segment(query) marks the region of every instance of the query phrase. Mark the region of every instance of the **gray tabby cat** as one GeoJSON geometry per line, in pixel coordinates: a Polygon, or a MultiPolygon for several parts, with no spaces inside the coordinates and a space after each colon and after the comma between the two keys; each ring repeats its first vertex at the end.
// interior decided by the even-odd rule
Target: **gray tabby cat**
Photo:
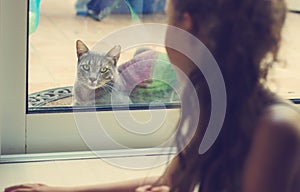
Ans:
{"type": "Polygon", "coordinates": [[[109,104],[112,91],[117,74],[116,65],[120,57],[121,47],[118,45],[114,47],[107,53],[103,54],[96,52],[90,51],[89,49],[82,41],[78,40],[76,43],[78,63],[77,66],[77,74],[73,90],[73,105],[78,106],[85,106],[99,104],[109,104]]]}

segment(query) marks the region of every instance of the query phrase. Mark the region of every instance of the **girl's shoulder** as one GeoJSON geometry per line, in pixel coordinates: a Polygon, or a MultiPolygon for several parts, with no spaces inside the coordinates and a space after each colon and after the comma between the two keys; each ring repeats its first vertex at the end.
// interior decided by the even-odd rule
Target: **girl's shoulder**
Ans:
{"type": "Polygon", "coordinates": [[[273,103],[265,107],[258,123],[257,134],[262,133],[266,133],[266,139],[271,138],[269,139],[276,138],[279,140],[284,139],[299,140],[300,144],[300,108],[291,102],[290,102],[279,97],[276,97],[273,103]]]}
{"type": "Polygon", "coordinates": [[[252,105],[257,106],[259,113],[257,116],[257,122],[255,131],[259,134],[262,132],[265,133],[271,132],[270,135],[272,135],[281,132],[288,132],[292,133],[293,132],[295,136],[299,135],[300,140],[300,107],[296,105],[290,101],[282,98],[276,94],[262,87],[255,92],[255,93],[252,99],[252,105]]]}
{"type": "MultiPolygon", "coordinates": [[[[276,94],[268,89],[263,88],[265,87],[261,87],[254,93],[254,102],[261,103],[258,107],[260,108],[260,112],[258,118],[258,127],[267,129],[267,127],[272,127],[270,131],[276,131],[276,128],[283,127],[287,127],[283,130],[289,130],[288,127],[294,131],[300,131],[300,107],[295,104],[289,100],[281,97],[276,94]]],[[[259,131],[261,129],[255,129],[259,131]]],[[[278,131],[282,131],[280,128],[278,131]]]]}
{"type": "Polygon", "coordinates": [[[300,113],[296,106],[282,99],[278,99],[274,103],[265,107],[262,114],[259,119],[253,139],[249,154],[247,158],[244,175],[244,187],[245,191],[292,191],[287,189],[293,189],[299,188],[294,183],[296,175],[300,171],[300,166],[299,162],[300,158],[300,113]]]}
{"type": "Polygon", "coordinates": [[[265,108],[262,114],[260,122],[264,124],[271,125],[275,128],[284,126],[288,131],[289,129],[287,128],[291,128],[295,131],[300,131],[300,108],[291,102],[278,97],[276,97],[273,103],[265,108]]]}

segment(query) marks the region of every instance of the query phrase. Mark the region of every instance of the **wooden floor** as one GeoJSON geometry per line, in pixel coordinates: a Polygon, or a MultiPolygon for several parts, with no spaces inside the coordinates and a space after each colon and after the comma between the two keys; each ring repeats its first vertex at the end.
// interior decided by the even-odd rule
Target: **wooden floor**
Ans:
{"type": "MultiPolygon", "coordinates": [[[[40,23],[37,31],[30,35],[30,46],[29,85],[29,93],[56,87],[73,85],[75,76],[76,62],[75,41],[80,38],[90,46],[94,45],[98,40],[118,29],[141,22],[153,22],[164,23],[166,20],[165,15],[147,16],[142,17],[140,21],[133,21],[130,15],[112,15],[99,22],[87,17],[80,17],[75,15],[74,0],[63,1],[59,0],[43,0],[41,3],[40,23]]],[[[270,85],[278,92],[285,97],[293,98],[300,97],[300,38],[299,34],[300,30],[300,14],[289,13],[286,24],[284,28],[282,48],[281,53],[281,57],[286,64],[277,65],[271,75],[270,85]]],[[[289,0],[293,6],[299,6],[298,0],[289,0]]]]}

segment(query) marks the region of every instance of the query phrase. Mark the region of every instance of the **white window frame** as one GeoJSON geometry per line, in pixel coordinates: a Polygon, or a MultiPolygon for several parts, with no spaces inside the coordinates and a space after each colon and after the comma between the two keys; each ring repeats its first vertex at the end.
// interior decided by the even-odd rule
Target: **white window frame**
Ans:
{"type": "Polygon", "coordinates": [[[0,57],[1,75],[1,106],[0,111],[1,149],[2,154],[17,153],[25,153],[25,124],[26,120],[25,113],[26,87],[25,83],[26,75],[25,71],[26,63],[26,40],[27,18],[26,14],[27,10],[27,1],[11,0],[1,0],[0,3],[0,47],[1,53],[0,57]]]}

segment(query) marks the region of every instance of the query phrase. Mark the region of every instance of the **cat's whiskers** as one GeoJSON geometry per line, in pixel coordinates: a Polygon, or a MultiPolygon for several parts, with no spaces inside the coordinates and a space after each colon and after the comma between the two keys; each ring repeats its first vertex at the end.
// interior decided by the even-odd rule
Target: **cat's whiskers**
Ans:
{"type": "Polygon", "coordinates": [[[110,92],[113,91],[114,91],[118,92],[119,90],[115,88],[113,83],[108,83],[110,84],[106,84],[105,87],[105,88],[109,88],[110,92]]]}

